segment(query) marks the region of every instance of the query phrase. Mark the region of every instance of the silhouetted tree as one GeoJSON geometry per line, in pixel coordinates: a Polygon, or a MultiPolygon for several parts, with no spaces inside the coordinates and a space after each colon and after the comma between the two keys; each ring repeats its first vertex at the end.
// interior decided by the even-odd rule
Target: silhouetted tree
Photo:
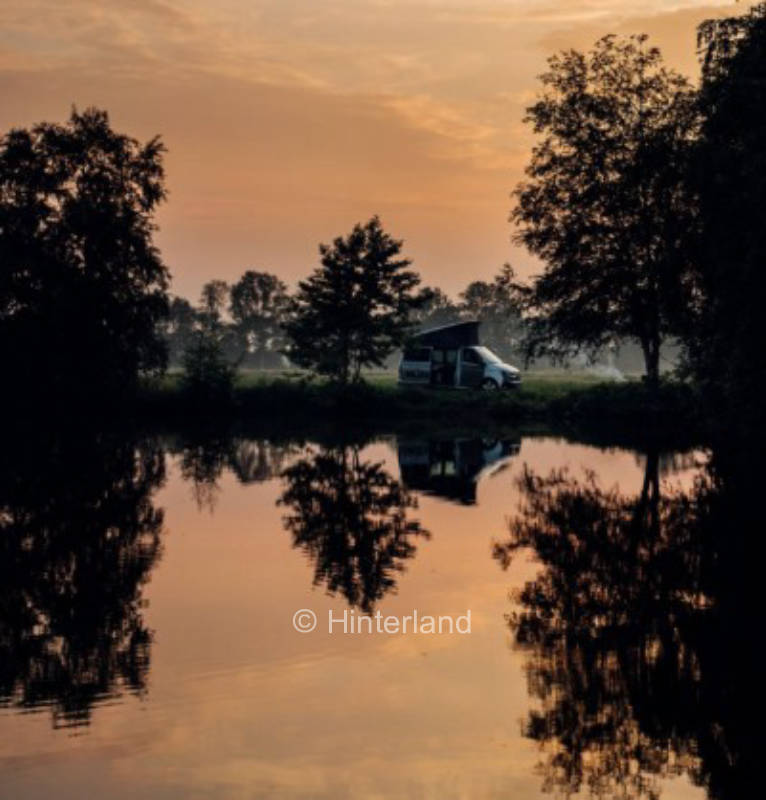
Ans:
{"type": "Polygon", "coordinates": [[[187,299],[175,296],[170,300],[168,320],[162,322],[161,329],[162,333],[166,340],[168,352],[168,363],[173,364],[181,363],[183,353],[188,347],[198,321],[197,311],[187,299]]]}
{"type": "Polygon", "coordinates": [[[181,384],[185,393],[199,404],[227,402],[231,400],[236,368],[226,360],[220,338],[208,328],[202,327],[193,332],[182,358],[183,371],[181,384]]]}
{"type": "Polygon", "coordinates": [[[686,234],[694,222],[695,206],[684,190],[691,141],[697,129],[696,97],[685,77],[663,67],[660,52],[646,44],[646,36],[634,36],[624,41],[608,35],[588,54],[570,50],[549,59],[549,71],[540,78],[546,91],[525,117],[543,138],[535,147],[527,170],[528,180],[518,185],[512,219],[518,226],[517,240],[545,261],[544,272],[520,292],[529,316],[528,354],[564,357],[580,350],[593,352],[617,339],[636,339],[642,346],[648,382],[655,387],[658,380],[660,345],[665,337],[678,331],[680,310],[685,300],[689,269],[686,234]]]}
{"type": "Polygon", "coordinates": [[[223,317],[230,291],[229,285],[223,280],[213,279],[205,283],[201,289],[198,310],[198,314],[209,327],[215,326],[222,327],[224,323],[223,317]]]}
{"type": "Polygon", "coordinates": [[[481,341],[504,358],[511,358],[519,354],[524,332],[514,272],[510,264],[505,264],[492,282],[480,281],[471,282],[460,295],[460,313],[464,318],[481,320],[481,341]]]}
{"type": "Polygon", "coordinates": [[[288,339],[287,355],[294,363],[344,384],[359,380],[362,367],[382,366],[387,355],[401,345],[413,328],[409,313],[421,303],[421,297],[414,292],[420,280],[417,274],[407,269],[411,262],[399,256],[402,244],[385,233],[378,218],[374,217],[363,226],[357,224],[347,238],[335,238],[332,245],[320,245],[321,265],[308,279],[300,282],[285,329],[288,339]]]}
{"type": "Polygon", "coordinates": [[[716,401],[716,413],[733,404],[750,416],[761,414],[761,398],[766,387],[766,371],[763,355],[766,339],[762,322],[763,306],[766,301],[766,227],[762,224],[766,197],[766,4],[761,3],[742,16],[707,21],[698,29],[702,61],[702,77],[699,100],[703,121],[692,177],[692,188],[699,195],[700,213],[695,252],[696,282],[685,338],[695,379],[702,387],[708,402],[716,401]]]}
{"type": "Polygon", "coordinates": [[[231,288],[230,295],[230,313],[235,325],[240,347],[254,365],[261,368],[279,363],[279,352],[284,349],[284,333],[281,326],[285,320],[289,298],[285,284],[277,277],[268,273],[247,270],[231,288]]]}
{"type": "Polygon", "coordinates": [[[0,705],[23,709],[49,705],[55,726],[88,725],[93,705],[119,697],[125,691],[139,695],[145,693],[152,635],[144,623],[142,589],[160,556],[164,513],[153,505],[153,494],[164,482],[164,453],[154,441],[70,429],[62,434],[28,433],[4,442],[4,456],[0,468],[0,705]]]}
{"type": "Polygon", "coordinates": [[[421,291],[421,306],[413,310],[412,318],[421,331],[459,321],[459,308],[446,293],[437,287],[424,287],[421,291]]]}
{"type": "Polygon", "coordinates": [[[361,460],[358,447],[339,446],[311,451],[282,472],[286,487],[278,503],[291,509],[291,513],[284,518],[285,527],[292,534],[294,546],[307,554],[315,566],[314,584],[324,585],[330,594],[341,593],[351,605],[369,614],[382,597],[396,588],[396,575],[404,570],[404,562],[415,555],[414,538],[429,536],[417,520],[409,518],[408,512],[416,506],[416,500],[403,485],[389,474],[380,463],[361,460]]]}
{"type": "Polygon", "coordinates": [[[144,144],[112,130],[106,112],[90,109],[81,114],[74,110],[66,125],[42,123],[27,129],[13,129],[0,139],[0,358],[6,378],[6,388],[44,386],[46,398],[76,396],[79,400],[103,398],[108,392],[122,396],[134,386],[141,370],[157,371],[165,367],[166,351],[157,325],[167,314],[168,273],[153,242],[153,212],[165,196],[161,141],[157,137],[144,144]]]}
{"type": "Polygon", "coordinates": [[[189,337],[182,355],[183,374],[182,385],[188,397],[200,404],[227,402],[231,399],[236,368],[243,354],[236,357],[232,351],[236,349],[233,330],[221,317],[229,292],[228,286],[224,281],[214,280],[203,285],[195,327],[189,337]]]}
{"type": "Polygon", "coordinates": [[[222,353],[227,361],[233,366],[238,366],[243,360],[247,352],[247,344],[240,339],[236,324],[224,317],[224,312],[230,311],[229,301],[232,289],[224,280],[214,279],[203,285],[198,308],[198,316],[201,323],[201,328],[215,334],[222,353]]]}

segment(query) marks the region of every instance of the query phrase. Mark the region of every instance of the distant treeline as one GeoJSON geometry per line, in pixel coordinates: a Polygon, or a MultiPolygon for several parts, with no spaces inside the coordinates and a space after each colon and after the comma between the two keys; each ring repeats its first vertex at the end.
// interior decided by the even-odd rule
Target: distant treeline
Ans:
{"type": "MultiPolygon", "coordinates": [[[[285,284],[274,274],[248,270],[233,284],[214,279],[204,285],[196,306],[183,297],[171,297],[168,319],[162,323],[162,330],[168,344],[169,361],[172,366],[181,364],[195,332],[209,323],[211,316],[224,329],[223,348],[227,358],[241,367],[258,368],[284,367],[289,363],[285,355],[288,345],[284,326],[291,313],[291,296],[285,284]]],[[[472,281],[455,301],[439,288],[425,287],[419,290],[421,302],[409,315],[415,330],[422,330],[469,319],[482,320],[482,342],[505,358],[522,359],[523,322],[512,292],[513,271],[506,264],[493,281],[472,281]]]]}
{"type": "MultiPolygon", "coordinates": [[[[276,369],[288,367],[290,363],[286,355],[288,343],[284,327],[291,313],[291,295],[285,283],[275,274],[248,269],[235,283],[213,280],[205,284],[196,305],[181,296],[171,296],[168,317],[161,324],[161,332],[167,343],[169,366],[181,367],[197,332],[214,322],[221,332],[221,348],[225,359],[234,366],[246,369],[276,369]]],[[[427,286],[421,289],[422,304],[409,314],[415,330],[421,331],[466,320],[481,320],[481,342],[510,363],[524,364],[525,356],[525,335],[527,328],[513,288],[514,272],[506,263],[492,281],[474,280],[454,299],[438,288],[427,286]]],[[[610,367],[631,374],[640,374],[644,368],[640,347],[636,341],[615,342],[593,358],[583,354],[569,362],[575,367],[597,366],[610,367]]],[[[667,345],[666,370],[675,364],[677,347],[667,345]]],[[[558,364],[542,356],[534,362],[537,369],[555,368],[558,364]]],[[[395,368],[397,357],[396,351],[386,359],[386,368],[395,368]]]]}

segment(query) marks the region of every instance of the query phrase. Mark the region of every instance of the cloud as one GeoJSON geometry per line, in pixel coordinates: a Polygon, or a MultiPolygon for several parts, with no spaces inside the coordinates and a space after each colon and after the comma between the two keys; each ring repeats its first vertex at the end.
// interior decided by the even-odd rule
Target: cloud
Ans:
{"type": "Polygon", "coordinates": [[[607,31],[653,33],[673,66],[695,72],[694,28],[703,17],[735,11],[729,0],[375,0],[203,0],[21,0],[0,4],[0,69],[5,101],[0,108],[1,128],[65,116],[70,104],[107,106],[117,127],[141,137],[163,132],[167,143],[171,201],[162,215],[162,245],[183,289],[194,296],[205,272],[223,271],[230,278],[241,265],[261,259],[290,280],[305,272],[319,241],[341,232],[356,221],[380,210],[410,242],[427,279],[456,290],[479,270],[489,276],[508,257],[525,260],[509,248],[508,194],[520,176],[534,137],[520,120],[535,94],[546,57],[563,46],[587,47],[607,31]]]}

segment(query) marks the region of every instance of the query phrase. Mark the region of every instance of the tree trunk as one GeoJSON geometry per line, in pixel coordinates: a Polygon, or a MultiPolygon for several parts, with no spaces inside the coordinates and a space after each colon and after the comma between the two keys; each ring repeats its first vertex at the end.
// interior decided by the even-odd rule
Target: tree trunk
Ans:
{"type": "Polygon", "coordinates": [[[349,382],[350,360],[350,348],[348,335],[344,335],[343,337],[341,349],[341,366],[340,375],[338,376],[340,384],[345,387],[349,382]]]}
{"type": "Polygon", "coordinates": [[[645,362],[646,376],[646,383],[651,393],[656,396],[659,389],[659,380],[660,376],[659,371],[660,343],[658,338],[642,340],[642,348],[645,362]]]}

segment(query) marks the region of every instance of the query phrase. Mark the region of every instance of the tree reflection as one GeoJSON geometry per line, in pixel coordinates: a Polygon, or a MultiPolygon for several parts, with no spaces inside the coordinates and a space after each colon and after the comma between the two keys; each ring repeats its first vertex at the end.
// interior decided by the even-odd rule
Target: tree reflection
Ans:
{"type": "Polygon", "coordinates": [[[242,485],[266,481],[279,475],[287,458],[297,449],[295,445],[285,443],[279,444],[263,439],[253,439],[216,430],[198,430],[189,432],[175,449],[180,459],[180,469],[182,477],[191,484],[194,498],[199,508],[207,507],[210,511],[214,511],[219,491],[219,480],[224,470],[228,468],[242,485]]]}
{"type": "Polygon", "coordinates": [[[542,566],[538,576],[524,586],[516,599],[520,609],[508,617],[516,645],[528,653],[528,690],[541,704],[526,720],[525,734],[545,745],[544,788],[568,795],[584,790],[596,797],[658,798],[661,778],[685,774],[716,798],[748,796],[745,787],[758,785],[753,776],[761,771],[754,756],[763,741],[762,720],[752,703],[764,693],[753,642],[752,571],[741,547],[732,547],[732,541],[747,536],[745,502],[752,511],[755,496],[746,492],[740,475],[723,477],[713,464],[698,477],[691,492],[660,483],[658,454],[647,456],[643,486],[636,495],[623,495],[617,487],[604,489],[592,472],[580,480],[563,469],[542,477],[525,468],[518,482],[522,497],[519,513],[511,522],[509,540],[495,547],[495,557],[506,568],[519,551],[531,548],[542,566]]]}
{"type": "Polygon", "coordinates": [[[51,706],[54,726],[88,725],[93,705],[127,690],[139,694],[145,691],[152,637],[142,618],[142,588],[160,555],[164,513],[153,505],[152,494],[164,479],[164,452],[152,441],[137,442],[127,437],[109,437],[89,432],[62,439],[28,438],[8,446],[0,470],[0,704],[22,709],[44,705],[51,706]]]}
{"type": "Polygon", "coordinates": [[[429,536],[417,520],[409,517],[409,511],[417,507],[416,498],[384,469],[381,462],[362,461],[358,447],[334,446],[326,448],[312,448],[282,473],[287,486],[278,502],[291,510],[284,518],[286,529],[292,534],[294,546],[306,553],[315,565],[314,585],[324,585],[330,594],[341,593],[351,605],[369,614],[381,598],[396,587],[396,575],[404,570],[404,563],[416,553],[415,538],[429,536]]]}
{"type": "Polygon", "coordinates": [[[180,470],[182,478],[191,484],[192,494],[199,509],[207,508],[210,512],[214,511],[219,490],[219,479],[230,458],[232,450],[232,442],[231,437],[209,433],[201,435],[194,435],[184,440],[180,454],[180,470]]]}

